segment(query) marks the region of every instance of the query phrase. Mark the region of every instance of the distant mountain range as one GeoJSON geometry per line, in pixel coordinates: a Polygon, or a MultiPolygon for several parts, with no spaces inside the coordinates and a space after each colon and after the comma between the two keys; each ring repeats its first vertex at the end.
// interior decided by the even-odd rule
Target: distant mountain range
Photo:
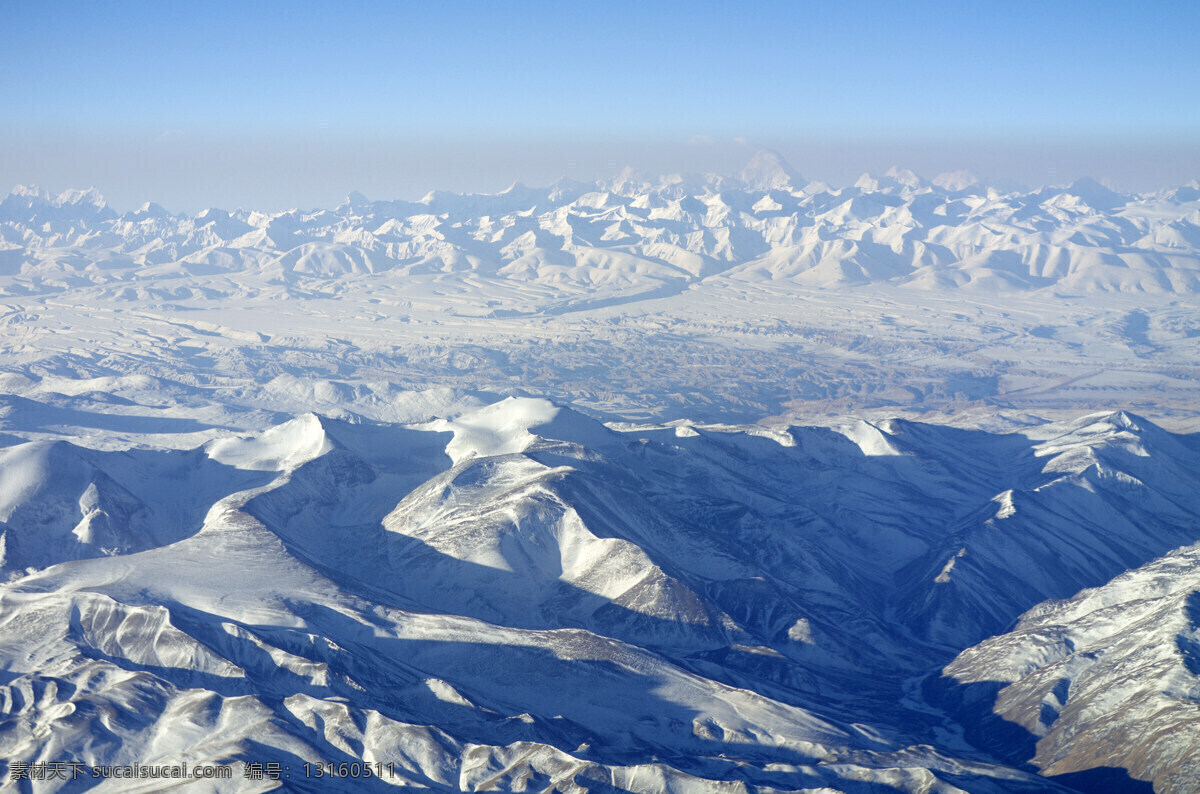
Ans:
{"type": "Polygon", "coordinates": [[[434,273],[564,289],[628,294],[677,289],[715,275],[744,282],[785,281],[816,288],[882,283],[927,289],[1194,294],[1200,289],[1200,187],[1196,183],[1144,196],[1117,193],[1090,179],[1024,193],[990,189],[965,173],[945,174],[930,182],[899,168],[840,189],[806,181],[774,152],[756,154],[738,177],[694,176],[646,177],[627,170],[612,179],[589,184],[565,180],[541,189],[516,184],[496,195],[465,195],[434,191],[419,201],[371,201],[356,193],[335,209],[273,213],[210,209],[193,216],[173,215],[151,202],[132,212],[116,214],[95,190],[70,190],[56,197],[35,188],[17,187],[0,204],[0,274],[9,278],[0,287],[11,293],[62,289],[81,284],[143,283],[241,273],[265,284],[287,285],[354,274],[388,279],[434,273]]]}

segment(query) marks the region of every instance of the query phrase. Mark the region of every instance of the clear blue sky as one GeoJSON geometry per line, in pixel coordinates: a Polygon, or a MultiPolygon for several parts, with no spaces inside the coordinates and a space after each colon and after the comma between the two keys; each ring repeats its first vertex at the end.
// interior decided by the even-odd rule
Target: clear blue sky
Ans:
{"type": "Polygon", "coordinates": [[[174,209],[244,205],[331,204],[356,187],[374,197],[415,196],[432,187],[492,191],[517,178],[536,184],[564,174],[591,178],[625,162],[650,170],[728,170],[760,144],[780,149],[804,175],[834,181],[898,162],[921,171],[968,168],[994,178],[1075,177],[1081,169],[1136,189],[1200,177],[1200,3],[1049,2],[785,3],[328,3],[0,2],[0,181],[42,183],[54,189],[95,183],[117,205],[157,199],[174,209]]]}

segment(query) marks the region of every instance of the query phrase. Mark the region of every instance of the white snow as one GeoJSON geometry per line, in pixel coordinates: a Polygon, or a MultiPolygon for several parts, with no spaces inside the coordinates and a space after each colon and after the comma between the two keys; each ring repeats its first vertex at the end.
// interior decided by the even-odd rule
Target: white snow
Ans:
{"type": "Polygon", "coordinates": [[[208,456],[216,461],[239,469],[281,471],[293,469],[328,452],[333,447],[325,433],[320,420],[316,415],[307,414],[268,430],[260,436],[251,438],[226,438],[213,441],[206,448],[208,456]]]}
{"type": "MultiPolygon", "coordinates": [[[[233,764],[239,776],[250,761],[368,761],[393,764],[388,783],[433,789],[578,790],[595,784],[633,791],[1050,790],[1024,763],[1053,773],[1117,765],[1144,780],[1195,780],[1196,553],[1200,484],[1200,194],[1194,186],[1152,195],[1121,195],[1092,180],[1030,192],[995,190],[960,172],[927,180],[900,167],[843,188],[807,182],[775,153],[761,152],[737,178],[623,173],[611,180],[466,196],[434,191],[420,202],[372,201],[356,193],[334,210],[171,214],[151,203],[119,216],[97,192],[17,188],[0,202],[0,703],[0,756],[13,760],[233,764]],[[993,710],[1040,740],[1029,759],[984,742],[993,710]]],[[[242,778],[219,791],[256,789],[242,778]]]]}
{"type": "Polygon", "coordinates": [[[560,410],[546,399],[508,398],[436,425],[451,430],[455,436],[447,446],[447,452],[456,464],[474,457],[487,457],[522,452],[537,439],[530,429],[551,422],[560,410]]]}

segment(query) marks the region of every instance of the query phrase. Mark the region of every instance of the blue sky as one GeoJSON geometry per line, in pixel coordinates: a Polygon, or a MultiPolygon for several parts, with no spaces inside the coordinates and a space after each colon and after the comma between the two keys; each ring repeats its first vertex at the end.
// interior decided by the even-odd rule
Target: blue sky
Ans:
{"type": "Polygon", "coordinates": [[[204,206],[333,204],[351,188],[375,197],[417,196],[429,189],[496,190],[515,179],[541,184],[564,174],[589,179],[626,163],[648,170],[730,170],[763,144],[780,150],[804,175],[836,182],[896,163],[926,172],[966,168],[991,178],[1039,182],[1091,174],[1135,190],[1200,177],[1200,3],[1159,3],[1142,8],[1112,2],[722,3],[303,3],[31,3],[3,0],[0,67],[0,180],[63,187],[95,183],[117,205],[153,198],[181,210],[204,206]]]}

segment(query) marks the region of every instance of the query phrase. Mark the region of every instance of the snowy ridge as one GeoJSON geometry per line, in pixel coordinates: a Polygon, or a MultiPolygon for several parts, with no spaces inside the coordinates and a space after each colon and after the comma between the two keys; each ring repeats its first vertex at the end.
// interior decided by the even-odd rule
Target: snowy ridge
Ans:
{"type": "MultiPolygon", "coordinates": [[[[774,430],[693,425],[612,429],[568,407],[533,398],[488,399],[472,408],[446,394],[440,420],[385,424],[302,415],[251,433],[214,429],[188,450],[189,426],[174,443],[105,450],[16,438],[0,454],[0,501],[6,584],[0,586],[0,752],[6,759],[215,763],[354,759],[395,763],[395,776],[369,784],[452,790],[554,788],[567,791],[745,790],[1066,791],[1052,776],[1107,765],[1091,744],[1134,733],[1154,710],[1135,709],[1094,729],[1095,697],[1140,697],[1114,688],[1125,653],[1161,658],[1160,699],[1181,705],[1197,685],[1188,556],[1200,522],[1200,443],[1121,411],[1000,434],[899,420],[774,430]],[[1014,682],[997,707],[1055,745],[1038,745],[1042,778],[1020,768],[1022,744],[989,745],[974,730],[988,722],[963,705],[951,706],[973,748],[934,704],[975,702],[958,688],[998,680],[1014,682]],[[1056,714],[1030,723],[1022,705],[1040,693],[1050,666],[1078,679],[1056,714]],[[914,701],[915,684],[935,662],[951,682],[928,703],[914,701]],[[1132,627],[1172,637],[1148,650],[1132,627]],[[995,635],[1032,607],[1012,634],[995,635]]],[[[1188,763],[1134,749],[1111,757],[1139,781],[1194,773],[1188,763]]]]}
{"type": "Polygon", "coordinates": [[[1200,670],[1197,641],[1200,631],[1198,548],[1193,544],[1067,600],[1048,602],[1025,614],[1013,630],[963,652],[943,673],[962,686],[988,681],[989,692],[963,704],[967,719],[979,719],[991,712],[1027,731],[1026,739],[1009,749],[1013,757],[1031,762],[1048,774],[1082,774],[1099,766],[1124,768],[1134,779],[1153,782],[1154,791],[1177,792],[1193,790],[1199,769],[1191,749],[1200,718],[1195,708],[1200,670]]]}

